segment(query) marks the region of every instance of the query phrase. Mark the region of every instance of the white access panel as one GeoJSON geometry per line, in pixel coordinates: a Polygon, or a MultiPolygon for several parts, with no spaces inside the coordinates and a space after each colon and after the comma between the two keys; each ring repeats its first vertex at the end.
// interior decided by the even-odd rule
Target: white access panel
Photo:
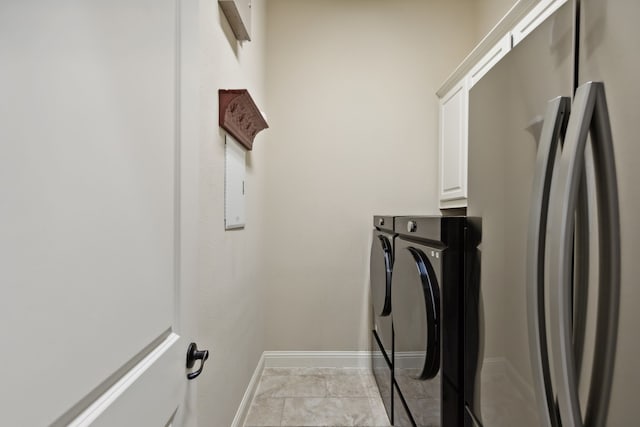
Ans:
{"type": "Polygon", "coordinates": [[[244,228],[246,218],[245,202],[246,150],[231,136],[226,134],[225,150],[226,154],[225,165],[225,229],[244,228]]]}

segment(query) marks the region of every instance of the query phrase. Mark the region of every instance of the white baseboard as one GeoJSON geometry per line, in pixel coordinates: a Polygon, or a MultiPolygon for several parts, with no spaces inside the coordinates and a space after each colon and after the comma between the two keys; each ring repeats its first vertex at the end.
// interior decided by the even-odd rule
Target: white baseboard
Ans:
{"type": "Polygon", "coordinates": [[[371,364],[371,351],[264,351],[264,367],[319,367],[342,368],[370,368],[371,364]]]}
{"type": "Polygon", "coordinates": [[[230,427],[241,427],[243,426],[252,402],[265,366],[265,354],[263,353],[260,358],[249,383],[230,427]]]}

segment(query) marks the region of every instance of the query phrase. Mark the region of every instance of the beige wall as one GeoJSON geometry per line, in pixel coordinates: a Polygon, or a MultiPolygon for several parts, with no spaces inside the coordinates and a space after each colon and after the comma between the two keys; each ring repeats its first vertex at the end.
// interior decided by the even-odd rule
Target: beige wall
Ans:
{"type": "Polygon", "coordinates": [[[479,42],[502,18],[511,8],[515,4],[517,0],[476,0],[475,5],[475,11],[476,39],[479,42]]]}
{"type": "Polygon", "coordinates": [[[252,42],[237,44],[216,2],[199,0],[200,138],[199,184],[200,214],[197,230],[200,236],[198,310],[198,344],[212,352],[204,375],[198,379],[198,419],[205,425],[230,425],[262,350],[355,350],[368,348],[368,262],[372,214],[438,214],[436,186],[437,150],[437,88],[478,41],[480,28],[490,29],[500,16],[502,0],[484,0],[481,5],[472,0],[330,0],[314,1],[274,0],[252,1],[252,42]],[[224,231],[224,134],[217,125],[217,90],[221,88],[248,88],[261,109],[265,110],[271,128],[258,135],[252,152],[247,156],[247,227],[240,231],[224,231]]]}
{"type": "Polygon", "coordinates": [[[265,154],[268,149],[268,131],[260,133],[255,140],[254,150],[247,155],[247,224],[244,230],[224,231],[224,134],[218,125],[218,88],[247,88],[259,107],[265,108],[264,70],[265,26],[265,8],[263,0],[253,0],[252,19],[253,42],[241,44],[237,43],[216,1],[200,0],[200,95],[200,216],[198,229],[200,235],[198,313],[199,346],[210,349],[211,354],[203,374],[198,379],[198,415],[200,426],[227,426],[231,423],[264,347],[264,325],[263,292],[265,284],[260,274],[262,256],[260,248],[264,225],[262,211],[264,193],[264,180],[259,178],[265,166],[265,154]]]}
{"type": "Polygon", "coordinates": [[[267,161],[264,215],[266,245],[264,249],[267,311],[266,350],[368,350],[368,259],[373,214],[438,214],[436,175],[437,163],[438,105],[435,93],[441,83],[470,50],[474,41],[473,1],[430,0],[329,0],[317,1],[269,0],[267,4],[267,113],[270,126],[268,143],[264,144],[267,161]]]}

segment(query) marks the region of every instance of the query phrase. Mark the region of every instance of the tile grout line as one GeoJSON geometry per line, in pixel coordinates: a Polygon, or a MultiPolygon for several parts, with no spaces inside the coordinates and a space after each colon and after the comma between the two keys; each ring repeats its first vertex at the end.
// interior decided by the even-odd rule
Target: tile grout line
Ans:
{"type": "Polygon", "coordinates": [[[284,410],[286,403],[286,399],[288,398],[283,398],[282,409],[280,415],[279,424],[277,425],[281,426],[283,425],[284,419],[284,410]]]}

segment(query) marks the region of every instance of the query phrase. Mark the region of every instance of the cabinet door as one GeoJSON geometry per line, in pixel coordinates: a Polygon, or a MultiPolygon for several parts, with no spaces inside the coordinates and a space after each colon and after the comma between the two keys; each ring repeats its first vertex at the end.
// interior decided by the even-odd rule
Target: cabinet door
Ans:
{"type": "Polygon", "coordinates": [[[440,207],[466,207],[467,187],[467,145],[468,135],[467,131],[468,119],[468,92],[467,79],[465,78],[445,95],[440,102],[440,119],[439,152],[440,162],[439,187],[440,207]]]}

